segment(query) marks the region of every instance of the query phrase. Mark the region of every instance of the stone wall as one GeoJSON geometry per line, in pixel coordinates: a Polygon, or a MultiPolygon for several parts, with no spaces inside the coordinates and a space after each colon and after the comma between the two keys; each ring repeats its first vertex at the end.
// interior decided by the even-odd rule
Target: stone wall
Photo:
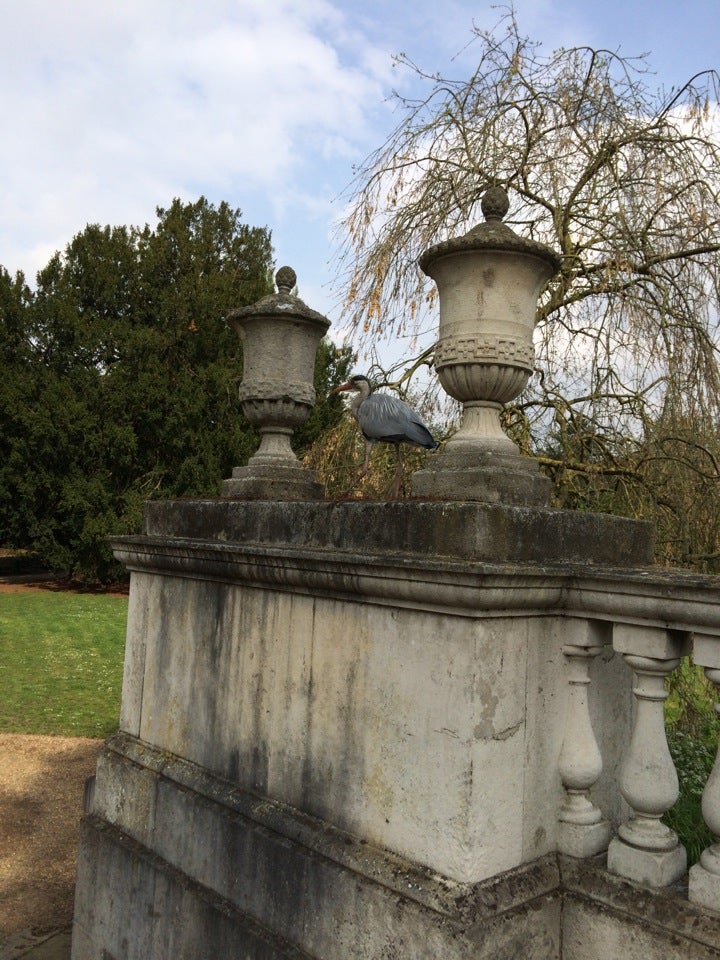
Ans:
{"type": "MultiPolygon", "coordinates": [[[[709,942],[718,922],[704,919],[704,935],[693,939],[691,919],[679,929],[632,913],[633,886],[597,880],[597,865],[558,856],[558,815],[564,792],[557,764],[566,731],[568,689],[563,652],[631,594],[647,592],[648,528],[615,518],[579,517],[576,523],[553,511],[460,504],[282,504],[207,501],[149,505],[144,536],[116,540],[116,553],[133,571],[120,734],[107,743],[98,767],[94,798],[83,827],[72,960],[155,960],[172,957],[460,958],[605,959],[602,943],[623,942],[630,921],[639,956],[658,956],[670,940],[697,957],[717,956],[709,942]],[[613,551],[640,568],[612,573],[606,566],[613,551]]],[[[589,709],[604,765],[591,797],[614,828],[627,812],[617,788],[619,763],[631,729],[632,676],[608,642],[592,662],[589,709]]],[[[649,902],[667,901],[668,892],[651,892],[649,902]]]]}

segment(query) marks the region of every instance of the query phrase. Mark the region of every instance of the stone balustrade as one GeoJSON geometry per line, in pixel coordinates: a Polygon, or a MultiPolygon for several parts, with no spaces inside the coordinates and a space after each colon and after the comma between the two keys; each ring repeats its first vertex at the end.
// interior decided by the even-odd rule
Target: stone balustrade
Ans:
{"type": "MultiPolygon", "coordinates": [[[[668,696],[665,681],[689,654],[720,691],[720,635],[666,626],[668,621],[639,623],[578,620],[572,640],[563,646],[568,687],[565,735],[557,765],[566,795],[559,812],[558,851],[577,858],[587,858],[606,850],[608,871],[649,887],[665,887],[680,879],[687,870],[687,855],[675,832],[662,822],[663,816],[673,807],[679,796],[678,776],[668,746],[664,721],[664,703],[668,696]],[[634,709],[631,739],[625,746],[617,788],[628,807],[628,817],[617,826],[616,836],[590,795],[603,770],[601,753],[595,736],[589,706],[590,665],[610,646],[616,655],[621,655],[633,676],[634,709]]],[[[694,903],[720,912],[720,748],[703,794],[702,815],[715,840],[689,872],[688,898],[694,903]]],[[[680,622],[688,616],[678,605],[675,620],[680,622]]],[[[658,603],[667,601],[667,594],[658,596],[658,603]]]]}

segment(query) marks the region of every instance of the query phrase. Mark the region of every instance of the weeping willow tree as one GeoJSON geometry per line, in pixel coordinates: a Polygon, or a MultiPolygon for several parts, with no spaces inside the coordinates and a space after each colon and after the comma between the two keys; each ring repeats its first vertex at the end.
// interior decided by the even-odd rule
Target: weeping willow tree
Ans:
{"type": "MultiPolygon", "coordinates": [[[[720,481],[718,332],[720,223],[720,120],[717,72],[705,70],[670,92],[652,88],[647,60],[584,47],[558,50],[547,56],[520,32],[513,9],[507,12],[493,31],[473,30],[477,67],[467,80],[427,73],[403,55],[397,59],[425,93],[416,100],[395,96],[403,118],[384,144],[359,168],[351,188],[337,272],[347,292],[345,315],[360,347],[393,337],[429,338],[436,323],[435,288],[416,265],[420,254],[431,244],[466,232],[481,220],[480,199],[488,185],[503,184],[512,203],[506,222],[520,234],[547,243],[562,255],[562,269],[548,284],[538,305],[536,333],[536,376],[505,418],[508,431],[541,460],[554,481],[558,505],[629,513],[657,520],[660,557],[674,563],[712,565],[720,554],[720,481]]],[[[431,345],[416,361],[433,362],[431,345]]]]}

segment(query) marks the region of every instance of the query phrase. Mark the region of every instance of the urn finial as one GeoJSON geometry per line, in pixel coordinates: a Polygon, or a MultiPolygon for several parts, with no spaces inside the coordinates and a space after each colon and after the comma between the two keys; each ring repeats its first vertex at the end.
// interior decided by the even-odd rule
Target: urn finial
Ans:
{"type": "Polygon", "coordinates": [[[509,199],[506,191],[502,186],[496,185],[489,188],[482,197],[481,204],[481,209],[486,221],[501,221],[506,215],[509,209],[509,199]]]}
{"type": "Polygon", "coordinates": [[[278,270],[275,276],[276,283],[279,294],[289,295],[297,282],[297,276],[295,271],[289,266],[281,266],[278,270]]]}

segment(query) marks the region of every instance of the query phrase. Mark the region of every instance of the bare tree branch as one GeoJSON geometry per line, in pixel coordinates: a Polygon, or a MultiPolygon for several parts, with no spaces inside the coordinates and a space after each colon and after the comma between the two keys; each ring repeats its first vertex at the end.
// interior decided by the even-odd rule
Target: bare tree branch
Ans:
{"type": "MultiPolygon", "coordinates": [[[[709,502],[720,495],[718,427],[720,416],[719,318],[720,314],[720,79],[715,71],[702,71],[668,94],[647,87],[648,61],[585,47],[562,49],[549,56],[520,32],[512,7],[493,31],[474,30],[477,67],[469,78],[449,78],[424,70],[402,54],[396,63],[425,85],[426,94],[410,100],[394,95],[403,117],[395,130],[358,170],[350,194],[337,275],[346,286],[345,316],[361,346],[392,335],[415,335],[432,326],[437,307],[435,289],[416,266],[427,246],[471,230],[480,218],[479,197],[493,182],[505,185],[511,197],[510,226],[561,251],[562,269],[541,294],[536,323],[536,376],[507,416],[507,428],[557,476],[558,503],[656,516],[660,542],[677,557],[715,557],[720,525],[709,502]],[[698,528],[681,527],[689,499],[694,503],[698,528]]],[[[417,369],[428,362],[428,343],[423,355],[399,374],[390,371],[386,382],[404,391],[417,369]]]]}

